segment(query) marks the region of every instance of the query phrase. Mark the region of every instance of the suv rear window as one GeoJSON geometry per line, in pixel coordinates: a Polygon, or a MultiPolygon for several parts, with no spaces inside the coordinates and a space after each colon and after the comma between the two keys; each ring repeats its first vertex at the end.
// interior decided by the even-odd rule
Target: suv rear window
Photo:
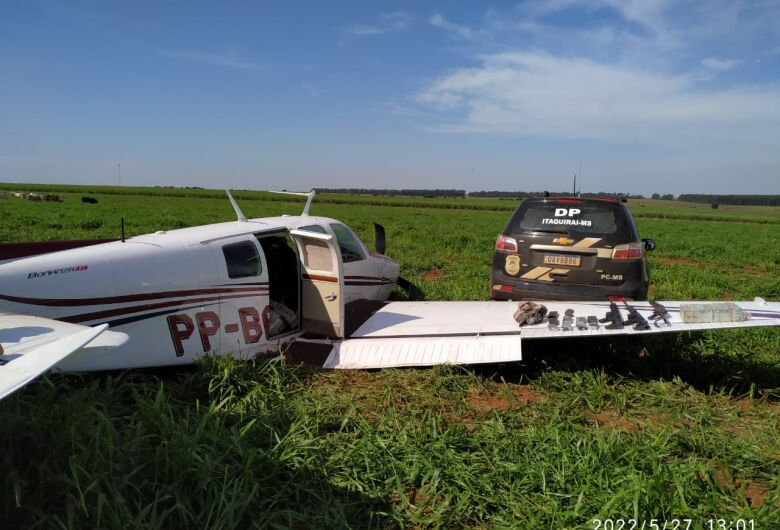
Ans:
{"type": "Polygon", "coordinates": [[[631,234],[625,211],[622,205],[609,203],[546,201],[548,202],[528,202],[521,205],[511,219],[506,229],[506,233],[535,232],[544,232],[583,236],[599,236],[603,237],[616,236],[630,238],[631,234]]]}

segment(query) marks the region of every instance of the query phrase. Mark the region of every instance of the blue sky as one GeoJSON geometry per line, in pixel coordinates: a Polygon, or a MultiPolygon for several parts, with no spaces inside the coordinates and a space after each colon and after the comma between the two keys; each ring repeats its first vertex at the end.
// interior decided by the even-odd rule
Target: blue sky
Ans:
{"type": "Polygon", "coordinates": [[[776,0],[739,1],[603,0],[543,0],[536,2],[162,2],[10,0],[0,4],[0,181],[116,184],[119,163],[124,184],[307,190],[312,187],[437,188],[520,190],[568,189],[573,174],[579,172],[584,191],[621,191],[637,193],[780,193],[780,3],[776,0]]]}

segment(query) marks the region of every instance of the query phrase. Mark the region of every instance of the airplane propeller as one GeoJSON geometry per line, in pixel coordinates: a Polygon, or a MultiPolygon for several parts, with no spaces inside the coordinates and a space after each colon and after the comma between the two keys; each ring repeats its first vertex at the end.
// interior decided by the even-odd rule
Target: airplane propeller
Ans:
{"type": "MultiPolygon", "coordinates": [[[[397,285],[406,292],[409,297],[413,299],[424,299],[424,296],[421,290],[411,282],[400,276],[397,279],[397,285]]],[[[386,235],[384,226],[375,222],[374,221],[375,237],[375,248],[377,253],[385,255],[386,249],[386,235]]]]}
{"type": "Polygon", "coordinates": [[[375,248],[377,253],[384,255],[386,248],[386,243],[385,228],[380,224],[374,222],[375,236],[375,248]]]}

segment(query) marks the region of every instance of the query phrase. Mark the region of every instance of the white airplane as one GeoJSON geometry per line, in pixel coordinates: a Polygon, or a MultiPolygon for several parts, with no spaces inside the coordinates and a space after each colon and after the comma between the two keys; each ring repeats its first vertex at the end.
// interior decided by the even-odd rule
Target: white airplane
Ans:
{"type": "MultiPolygon", "coordinates": [[[[662,302],[668,311],[663,325],[634,330],[633,324],[605,327],[549,326],[549,320],[520,327],[513,317],[515,304],[503,302],[389,302],[382,305],[400,279],[398,263],[379,253],[372,253],[346,225],[334,219],[307,215],[315,192],[308,193],[303,215],[247,219],[228,191],[238,221],[168,231],[24,257],[19,256],[0,262],[0,399],[52,368],[57,371],[92,371],[188,364],[207,354],[226,354],[249,359],[262,352],[277,352],[290,342],[327,344],[326,368],[370,368],[521,361],[521,340],[646,333],[754,326],[780,326],[780,304],[760,301],[736,303],[751,318],[727,322],[683,322],[680,317],[686,302],[662,302]],[[345,304],[362,299],[378,302],[353,325],[346,326],[345,304]]],[[[577,317],[604,316],[610,302],[544,302],[552,312],[573,309],[577,317]]],[[[645,303],[635,303],[638,313],[649,319],[655,308],[645,303]]],[[[384,231],[377,229],[377,251],[384,252],[384,231]]]]}
{"type": "MultiPolygon", "coordinates": [[[[344,336],[344,304],[357,299],[386,300],[397,283],[399,268],[396,261],[372,251],[345,225],[334,219],[307,215],[314,193],[310,192],[302,215],[247,219],[228,192],[238,221],[175,230],[13,259],[0,262],[0,364],[0,377],[39,355],[34,347],[56,348],[54,341],[70,336],[93,337],[92,347],[76,355],[83,344],[74,345],[70,353],[41,369],[47,370],[55,364],[61,371],[86,371],[187,364],[208,352],[227,352],[244,358],[278,348],[305,332],[337,338],[344,336]],[[95,342],[98,333],[79,335],[94,326],[112,329],[111,339],[95,342]]],[[[384,235],[378,230],[379,251],[383,251],[384,235]]]]}

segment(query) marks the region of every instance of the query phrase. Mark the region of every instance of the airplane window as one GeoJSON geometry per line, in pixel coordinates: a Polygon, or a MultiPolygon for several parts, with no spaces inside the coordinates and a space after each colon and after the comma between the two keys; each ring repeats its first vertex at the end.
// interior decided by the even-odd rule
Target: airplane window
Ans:
{"type": "Polygon", "coordinates": [[[325,242],[311,238],[305,238],[304,245],[304,263],[307,268],[324,271],[335,272],[330,247],[325,242]]]}
{"type": "Polygon", "coordinates": [[[318,233],[325,234],[327,234],[327,232],[324,227],[323,227],[319,225],[307,225],[305,226],[299,227],[298,230],[300,230],[318,233]]]}
{"type": "Polygon", "coordinates": [[[239,278],[255,276],[259,276],[262,271],[260,259],[257,251],[255,245],[249,242],[241,242],[223,246],[222,250],[226,261],[229,278],[239,278]]]}
{"type": "Polygon", "coordinates": [[[332,223],[330,226],[334,232],[338,241],[342,256],[342,262],[352,262],[365,259],[365,258],[362,248],[355,235],[345,226],[341,224],[332,223]]]}

